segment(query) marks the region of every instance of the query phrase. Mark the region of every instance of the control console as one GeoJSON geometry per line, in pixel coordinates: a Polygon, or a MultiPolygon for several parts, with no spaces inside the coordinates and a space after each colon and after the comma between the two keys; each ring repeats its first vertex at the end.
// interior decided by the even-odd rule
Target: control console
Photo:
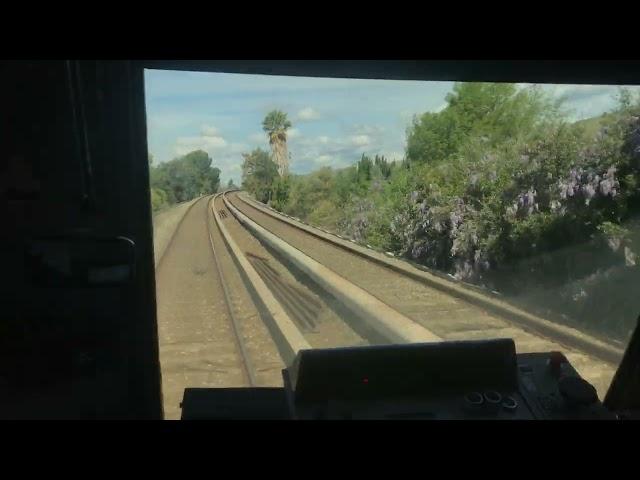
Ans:
{"type": "Polygon", "coordinates": [[[517,355],[518,363],[519,378],[518,387],[533,417],[539,419],[616,419],[616,415],[608,411],[602,404],[599,399],[595,388],[580,376],[561,352],[552,352],[550,353],[537,353],[521,354],[517,355]]]}
{"type": "Polygon", "coordinates": [[[561,352],[516,354],[514,341],[510,339],[497,340],[447,342],[305,350],[299,352],[291,366],[283,371],[284,388],[230,389],[186,389],[183,404],[183,419],[211,418],[272,418],[314,420],[350,419],[519,419],[616,419],[615,415],[606,410],[598,398],[595,388],[583,380],[561,352]]]}

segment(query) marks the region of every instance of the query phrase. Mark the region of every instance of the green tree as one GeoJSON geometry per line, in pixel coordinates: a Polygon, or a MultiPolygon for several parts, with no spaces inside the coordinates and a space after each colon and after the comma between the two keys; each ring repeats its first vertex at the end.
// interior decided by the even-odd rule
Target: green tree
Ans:
{"type": "Polygon", "coordinates": [[[382,177],[387,181],[391,175],[393,164],[387,160],[384,156],[380,156],[376,155],[374,161],[374,165],[379,171],[382,177]]]}
{"type": "Polygon", "coordinates": [[[275,179],[272,185],[272,194],[271,198],[273,207],[278,210],[283,210],[287,204],[291,188],[290,176],[285,177],[279,177],[275,179]]]}
{"type": "Polygon", "coordinates": [[[415,117],[412,125],[407,131],[407,159],[413,162],[426,163],[441,162],[460,152],[471,140],[478,140],[489,146],[495,146],[504,141],[530,140],[543,138],[546,131],[545,127],[552,125],[559,119],[561,102],[553,100],[537,87],[519,88],[514,84],[478,83],[456,83],[446,98],[447,106],[438,113],[428,112],[419,117],[415,117]]]}
{"type": "Polygon", "coordinates": [[[186,155],[161,164],[151,169],[151,186],[166,192],[166,203],[182,202],[190,200],[198,196],[216,192],[219,185],[220,169],[211,166],[212,160],[207,153],[201,150],[197,150],[186,155]]]}
{"type": "Polygon", "coordinates": [[[278,175],[278,167],[271,159],[269,153],[259,148],[251,152],[242,154],[244,160],[242,166],[242,185],[244,189],[252,193],[260,202],[267,203],[271,198],[272,186],[278,175]]]}
{"type": "Polygon", "coordinates": [[[263,121],[262,125],[263,129],[267,134],[272,151],[273,160],[277,166],[278,172],[282,177],[288,174],[289,160],[289,155],[287,149],[287,130],[292,127],[292,123],[287,118],[287,114],[279,110],[273,110],[267,114],[263,121]]]}
{"type": "Polygon", "coordinates": [[[370,158],[364,154],[362,154],[361,158],[357,165],[358,178],[361,182],[365,183],[371,181],[371,172],[373,164],[370,158]]]}
{"type": "MultiPolygon", "coordinates": [[[[334,171],[329,167],[324,167],[307,175],[296,177],[292,182],[288,192],[286,212],[293,214],[302,218],[306,218],[319,208],[320,204],[328,201],[335,205],[336,201],[335,196],[334,171]]],[[[322,219],[317,216],[309,219],[319,224],[326,224],[329,220],[323,217],[322,219]]],[[[334,206],[330,213],[328,208],[323,208],[323,212],[338,215],[338,211],[334,206]]]]}
{"type": "Polygon", "coordinates": [[[616,98],[618,105],[618,110],[626,110],[630,108],[633,102],[633,97],[632,93],[630,89],[626,87],[620,87],[617,96],[616,94],[616,98]]]}
{"type": "Polygon", "coordinates": [[[151,199],[152,211],[156,212],[164,208],[170,204],[167,200],[167,194],[164,190],[157,188],[151,188],[151,199]]]}

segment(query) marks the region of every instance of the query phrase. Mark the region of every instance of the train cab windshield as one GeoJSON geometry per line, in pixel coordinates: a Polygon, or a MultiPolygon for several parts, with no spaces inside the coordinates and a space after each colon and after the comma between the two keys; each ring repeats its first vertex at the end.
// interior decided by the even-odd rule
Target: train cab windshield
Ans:
{"type": "Polygon", "coordinates": [[[144,77],[156,276],[157,319],[166,418],[179,418],[184,388],[281,387],[283,370],[300,351],[336,347],[512,338],[519,353],[561,351],[581,376],[604,398],[635,325],[640,299],[635,291],[640,279],[640,87],[624,86],[387,80],[258,75],[145,69],[144,77]]]}

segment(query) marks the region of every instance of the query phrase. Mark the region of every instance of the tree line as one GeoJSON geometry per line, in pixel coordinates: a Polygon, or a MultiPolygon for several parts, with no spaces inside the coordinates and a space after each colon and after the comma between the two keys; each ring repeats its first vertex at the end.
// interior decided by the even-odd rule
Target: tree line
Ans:
{"type": "Polygon", "coordinates": [[[218,192],[220,171],[217,167],[212,167],[212,159],[207,153],[201,150],[196,150],[185,155],[157,165],[153,164],[153,157],[149,154],[149,162],[152,210],[156,212],[177,203],[188,201],[202,195],[218,192]]]}

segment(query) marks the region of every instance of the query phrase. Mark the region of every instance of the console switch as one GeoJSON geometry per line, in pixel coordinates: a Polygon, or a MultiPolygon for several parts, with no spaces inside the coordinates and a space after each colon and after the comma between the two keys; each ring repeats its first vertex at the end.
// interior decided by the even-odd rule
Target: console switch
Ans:
{"type": "Polygon", "coordinates": [[[568,363],[568,361],[564,355],[560,352],[551,352],[549,357],[548,364],[549,369],[551,373],[554,377],[560,377],[562,373],[562,369],[564,365],[568,363]]]}
{"type": "Polygon", "coordinates": [[[558,383],[558,388],[566,403],[570,406],[588,406],[598,402],[597,390],[590,384],[582,378],[573,376],[568,376],[560,379],[558,383]]]}

